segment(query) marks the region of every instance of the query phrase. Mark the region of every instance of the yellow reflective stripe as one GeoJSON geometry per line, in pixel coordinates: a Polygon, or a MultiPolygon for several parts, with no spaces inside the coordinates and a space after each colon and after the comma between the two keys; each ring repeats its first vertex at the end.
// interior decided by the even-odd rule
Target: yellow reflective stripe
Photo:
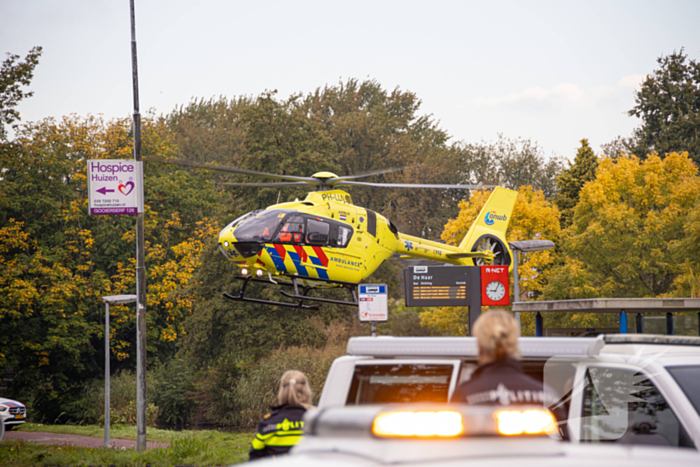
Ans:
{"type": "Polygon", "coordinates": [[[268,446],[276,446],[280,447],[293,446],[300,440],[302,436],[301,434],[297,435],[290,435],[284,434],[286,435],[276,436],[268,440],[265,444],[268,446]]]}
{"type": "Polygon", "coordinates": [[[268,439],[276,434],[276,432],[272,432],[265,435],[262,435],[258,433],[256,434],[256,438],[259,440],[263,441],[267,439],[268,439]]]}
{"type": "Polygon", "coordinates": [[[257,439],[257,435],[252,441],[252,448],[256,450],[261,450],[265,448],[265,443],[257,439]]]}

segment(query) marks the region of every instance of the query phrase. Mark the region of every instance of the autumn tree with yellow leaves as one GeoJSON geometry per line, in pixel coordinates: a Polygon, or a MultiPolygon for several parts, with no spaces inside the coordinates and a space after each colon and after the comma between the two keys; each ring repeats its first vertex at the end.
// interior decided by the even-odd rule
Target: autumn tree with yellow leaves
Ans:
{"type": "Polygon", "coordinates": [[[581,191],[580,200],[574,211],[573,224],[562,233],[561,244],[565,258],[551,275],[545,294],[548,299],[562,299],[608,297],[652,297],[688,294],[700,270],[700,257],[697,246],[698,232],[698,209],[700,205],[700,179],[697,167],[686,153],[669,153],[663,160],[654,153],[644,160],[631,156],[603,159],[598,167],[595,180],[586,184],[581,191]]]}
{"type": "MultiPolygon", "coordinates": [[[[530,185],[519,188],[513,213],[506,236],[509,241],[531,240],[533,239],[558,241],[560,233],[558,209],[545,199],[544,193],[540,190],[534,190],[530,185]]],[[[525,295],[531,294],[540,295],[545,285],[549,269],[553,263],[555,252],[550,250],[518,254],[521,293],[525,295]]],[[[446,225],[441,238],[449,244],[456,245],[461,241],[490,196],[490,191],[480,190],[472,193],[469,199],[460,202],[460,209],[458,217],[449,221],[446,225]]],[[[422,324],[434,330],[454,335],[468,335],[468,328],[466,316],[467,308],[457,307],[445,307],[432,309],[421,313],[422,324]]]]}

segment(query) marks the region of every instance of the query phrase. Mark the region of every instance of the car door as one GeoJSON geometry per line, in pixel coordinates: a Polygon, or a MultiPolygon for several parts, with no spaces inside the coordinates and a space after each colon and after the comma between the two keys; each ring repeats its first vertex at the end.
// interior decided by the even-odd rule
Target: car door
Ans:
{"type": "Polygon", "coordinates": [[[655,379],[656,375],[661,371],[613,362],[595,361],[580,364],[577,368],[571,398],[571,407],[569,411],[569,434],[572,440],[584,443],[608,443],[653,445],[679,447],[696,447],[691,436],[680,420],[678,414],[668,396],[655,379]]]}

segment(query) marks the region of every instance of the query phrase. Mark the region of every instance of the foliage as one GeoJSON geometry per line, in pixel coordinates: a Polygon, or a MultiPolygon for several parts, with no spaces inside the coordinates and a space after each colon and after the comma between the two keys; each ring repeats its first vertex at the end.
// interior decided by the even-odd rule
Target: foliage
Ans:
{"type": "Polygon", "coordinates": [[[34,69],[38,63],[42,51],[42,47],[37,46],[31,49],[23,61],[18,61],[20,56],[8,53],[0,68],[0,141],[5,140],[7,136],[5,125],[11,125],[16,128],[13,124],[20,119],[19,114],[15,108],[22,99],[33,96],[33,91],[24,91],[21,86],[29,86],[33,76],[34,69]]]}
{"type": "Polygon", "coordinates": [[[561,214],[561,225],[563,229],[567,227],[573,222],[573,211],[579,200],[579,194],[584,184],[594,179],[598,162],[596,157],[589,145],[587,139],[582,139],[581,144],[573,163],[557,177],[557,195],[555,199],[555,203],[561,214]]]}
{"type": "Polygon", "coordinates": [[[295,369],[304,373],[314,394],[314,404],[317,403],[327,374],[334,359],[345,354],[345,346],[340,343],[333,343],[323,348],[319,349],[304,347],[294,347],[273,351],[269,357],[257,362],[248,369],[238,383],[235,392],[241,409],[237,426],[241,429],[248,430],[254,430],[261,417],[268,412],[270,407],[278,405],[277,398],[280,378],[286,370],[295,369]]]}
{"type": "MultiPolygon", "coordinates": [[[[110,381],[110,416],[112,424],[136,424],[136,374],[132,371],[123,371],[111,376],[110,381]]],[[[104,379],[95,379],[87,384],[80,405],[81,413],[76,417],[80,423],[99,423],[104,424],[105,392],[105,384],[104,379]]],[[[147,380],[147,426],[152,427],[156,426],[159,414],[159,409],[153,402],[157,394],[158,380],[149,376],[147,380]]]]}
{"type": "Polygon", "coordinates": [[[634,156],[623,156],[616,159],[603,159],[598,168],[595,180],[585,185],[581,191],[580,200],[575,210],[573,223],[562,237],[562,249],[566,257],[551,276],[545,291],[546,299],[558,299],[604,297],[655,297],[673,292],[685,264],[697,266],[697,257],[688,254],[695,246],[690,239],[696,231],[698,198],[700,194],[700,181],[697,168],[686,154],[670,153],[663,159],[653,154],[643,161],[634,156]]]}
{"type": "Polygon", "coordinates": [[[464,181],[475,184],[497,185],[516,190],[522,186],[532,186],[536,190],[541,190],[548,199],[556,193],[556,178],[563,168],[563,161],[559,158],[546,158],[537,143],[527,139],[509,139],[500,134],[497,141],[492,143],[481,142],[462,145],[464,181]]]}
{"type": "MultiPolygon", "coordinates": [[[[519,188],[513,213],[506,236],[509,241],[529,240],[533,239],[550,240],[557,243],[560,233],[558,209],[545,199],[544,193],[540,190],[534,190],[530,185],[519,188]]],[[[518,254],[518,268],[520,280],[520,293],[525,296],[541,294],[546,284],[550,269],[555,260],[555,252],[548,250],[518,254]]],[[[458,244],[466,234],[474,220],[487,201],[490,193],[484,189],[473,193],[469,200],[461,201],[459,216],[446,224],[442,237],[448,244],[458,244]]],[[[453,335],[468,335],[466,308],[445,307],[427,310],[421,313],[421,324],[438,332],[453,335]]]]}
{"type": "MultiPolygon", "coordinates": [[[[23,400],[34,400],[35,414],[51,421],[75,413],[65,409],[80,398],[80,385],[102,373],[104,335],[102,296],[132,292],[134,279],[133,268],[134,242],[133,219],[123,216],[88,216],[87,204],[86,161],[90,159],[129,158],[132,151],[129,120],[117,120],[106,124],[99,118],[67,117],[59,122],[49,119],[22,127],[13,143],[0,145],[0,165],[4,169],[0,194],[0,370],[14,375],[8,392],[23,400]]],[[[218,224],[212,218],[215,197],[212,185],[206,180],[186,172],[146,165],[146,246],[149,270],[148,321],[149,351],[157,360],[175,352],[174,339],[181,333],[183,316],[191,312],[192,297],[188,293],[204,239],[213,236],[218,224]]],[[[133,312],[128,306],[112,306],[110,335],[116,370],[131,366],[134,361],[133,335],[134,331],[133,312]]],[[[145,118],[143,124],[143,154],[169,157],[173,147],[162,125],[145,118]]]]}
{"type": "Polygon", "coordinates": [[[174,357],[155,371],[155,377],[153,400],[158,409],[158,422],[160,426],[174,427],[182,429],[189,424],[192,410],[192,404],[190,397],[195,388],[194,375],[192,369],[183,359],[174,357]]]}
{"type": "MultiPolygon", "coordinates": [[[[403,299],[390,299],[388,305],[388,310],[389,314],[387,322],[377,324],[377,331],[378,335],[402,336],[432,336],[448,334],[446,331],[433,326],[429,327],[423,324],[421,320],[421,314],[429,309],[423,308],[405,307],[403,299]]],[[[359,334],[368,335],[371,331],[371,326],[365,323],[364,331],[359,334]]]]}
{"type": "Polygon", "coordinates": [[[657,59],[659,67],[643,81],[640,90],[636,92],[636,105],[629,111],[629,115],[639,117],[642,121],[642,126],[635,131],[636,146],[633,153],[641,157],[656,152],[663,157],[666,153],[687,151],[694,162],[700,165],[700,62],[689,60],[682,47],[680,51],[657,59]]]}

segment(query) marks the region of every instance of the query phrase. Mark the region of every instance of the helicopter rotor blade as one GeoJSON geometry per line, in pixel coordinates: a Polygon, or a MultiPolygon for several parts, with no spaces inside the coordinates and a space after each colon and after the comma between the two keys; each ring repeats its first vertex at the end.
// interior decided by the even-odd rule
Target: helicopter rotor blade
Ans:
{"type": "Polygon", "coordinates": [[[397,172],[416,167],[417,166],[411,166],[409,167],[402,167],[382,169],[361,174],[355,175],[342,176],[329,180],[334,184],[340,181],[351,180],[368,177],[381,174],[397,172]]]}
{"type": "Polygon", "coordinates": [[[316,184],[318,183],[316,179],[309,177],[303,177],[288,175],[273,174],[264,172],[247,169],[243,169],[226,166],[219,166],[180,159],[180,160],[147,159],[148,161],[192,167],[224,172],[237,173],[270,178],[281,180],[297,181],[309,184],[316,184]]]}
{"type": "Polygon", "coordinates": [[[440,189],[486,189],[495,188],[497,185],[457,185],[435,184],[413,184],[391,183],[373,183],[349,181],[339,181],[334,185],[342,185],[365,186],[376,187],[399,188],[417,188],[440,189]]]}
{"type": "Polygon", "coordinates": [[[273,182],[265,183],[267,182],[253,183],[247,183],[225,182],[221,182],[217,185],[235,186],[248,187],[278,187],[301,186],[307,186],[310,184],[307,182],[273,182]]]}

